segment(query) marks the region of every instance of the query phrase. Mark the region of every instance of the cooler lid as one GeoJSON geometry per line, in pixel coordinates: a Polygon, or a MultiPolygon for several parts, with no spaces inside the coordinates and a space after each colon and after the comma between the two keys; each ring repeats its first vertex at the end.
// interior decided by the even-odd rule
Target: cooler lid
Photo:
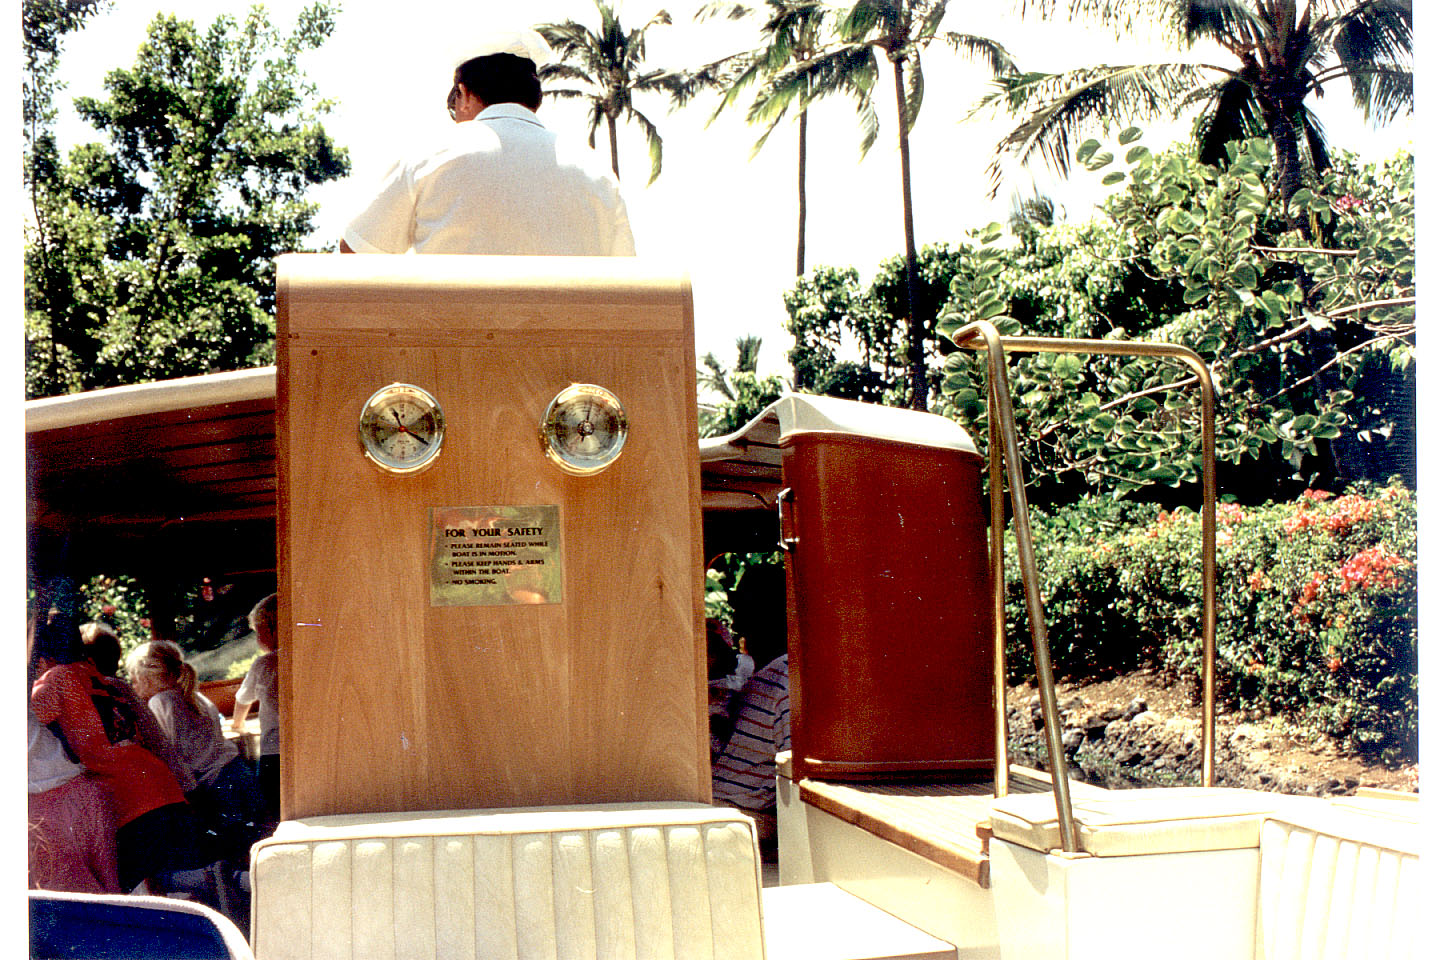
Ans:
{"type": "Polygon", "coordinates": [[[779,446],[792,434],[804,432],[827,432],[855,435],[929,447],[979,453],[967,431],[954,421],[931,413],[824,396],[786,393],[739,430],[722,437],[700,440],[700,458],[702,462],[749,460],[776,466],[780,463],[779,446]]]}

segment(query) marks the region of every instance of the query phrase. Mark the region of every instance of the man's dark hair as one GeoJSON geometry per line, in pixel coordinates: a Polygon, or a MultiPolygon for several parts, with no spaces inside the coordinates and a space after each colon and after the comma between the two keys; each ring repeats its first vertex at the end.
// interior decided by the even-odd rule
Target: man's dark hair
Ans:
{"type": "Polygon", "coordinates": [[[729,597],[734,611],[733,622],[735,630],[743,636],[757,671],[787,652],[787,603],[784,566],[777,564],[760,564],[746,569],[729,597]]]}
{"type": "Polygon", "coordinates": [[[541,87],[534,60],[504,53],[473,58],[461,64],[457,69],[457,78],[471,93],[489,105],[504,103],[516,103],[537,111],[541,101],[541,87]]]}

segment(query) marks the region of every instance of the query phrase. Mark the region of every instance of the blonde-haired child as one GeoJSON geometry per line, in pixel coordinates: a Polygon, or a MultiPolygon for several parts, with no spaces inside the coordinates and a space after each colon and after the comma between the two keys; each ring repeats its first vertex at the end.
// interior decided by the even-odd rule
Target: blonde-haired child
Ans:
{"type": "Polygon", "coordinates": [[[125,662],[132,687],[148,704],[159,725],[174,744],[181,759],[198,783],[190,798],[206,827],[217,837],[221,858],[248,865],[249,847],[260,838],[263,809],[261,795],[253,773],[236,746],[224,737],[220,713],[211,701],[198,691],[196,672],[177,645],[168,641],[149,641],[132,650],[125,662]]]}

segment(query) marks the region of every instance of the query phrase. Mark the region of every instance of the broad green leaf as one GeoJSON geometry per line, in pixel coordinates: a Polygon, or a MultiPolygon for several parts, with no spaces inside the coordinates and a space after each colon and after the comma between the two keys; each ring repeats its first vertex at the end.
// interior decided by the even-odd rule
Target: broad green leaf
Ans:
{"type": "Polygon", "coordinates": [[[1126,145],[1131,143],[1138,139],[1143,135],[1143,131],[1139,127],[1131,126],[1124,129],[1119,135],[1118,140],[1121,145],[1126,145]]]}
{"type": "Polygon", "coordinates": [[[1126,179],[1126,174],[1121,171],[1112,171],[1104,176],[1101,181],[1102,185],[1109,186],[1122,182],[1126,179]]]}
{"type": "Polygon", "coordinates": [[[1098,151],[1101,145],[1098,140],[1092,139],[1088,139],[1076,150],[1076,159],[1079,163],[1084,164],[1098,151]]]}
{"type": "Polygon", "coordinates": [[[1061,379],[1069,380],[1079,376],[1083,368],[1083,362],[1079,357],[1072,354],[1062,354],[1056,357],[1052,372],[1061,379]]]}

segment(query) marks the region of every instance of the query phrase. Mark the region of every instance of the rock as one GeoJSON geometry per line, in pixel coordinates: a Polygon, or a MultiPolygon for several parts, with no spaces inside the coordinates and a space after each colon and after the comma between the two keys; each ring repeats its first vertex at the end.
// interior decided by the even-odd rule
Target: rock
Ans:
{"type": "Polygon", "coordinates": [[[1130,718],[1130,722],[1135,729],[1139,730],[1154,726],[1160,725],[1164,722],[1150,710],[1144,710],[1130,718]]]}
{"type": "Polygon", "coordinates": [[[1065,730],[1062,736],[1062,746],[1068,751],[1072,751],[1078,748],[1085,740],[1085,732],[1081,729],[1077,727],[1070,727],[1065,730]]]}
{"type": "Polygon", "coordinates": [[[1132,720],[1137,716],[1147,711],[1148,707],[1145,701],[1141,698],[1135,698],[1127,705],[1122,716],[1125,720],[1132,720]]]}

